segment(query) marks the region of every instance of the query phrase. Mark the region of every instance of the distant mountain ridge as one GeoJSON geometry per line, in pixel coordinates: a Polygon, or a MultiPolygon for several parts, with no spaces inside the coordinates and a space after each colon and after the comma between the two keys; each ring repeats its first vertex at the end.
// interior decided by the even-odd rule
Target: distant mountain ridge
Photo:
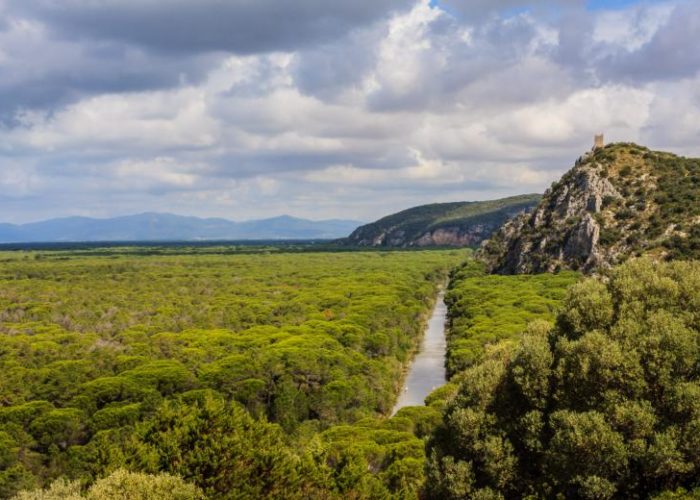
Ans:
{"type": "Polygon", "coordinates": [[[364,247],[418,247],[441,246],[477,246],[509,219],[536,206],[540,199],[540,195],[530,194],[489,201],[444,203],[425,205],[412,208],[387,216],[377,221],[357,228],[349,237],[342,240],[342,244],[364,247]]]}
{"type": "Polygon", "coordinates": [[[686,158],[665,152],[652,151],[645,147],[629,143],[617,143],[595,149],[579,158],[574,166],[544,194],[541,202],[531,214],[518,217],[505,224],[489,241],[485,242],[479,253],[492,272],[506,274],[549,272],[568,269],[596,272],[621,263],[631,257],[646,255],[656,259],[700,258],[700,159],[686,158]]]}
{"type": "Polygon", "coordinates": [[[175,241],[268,239],[272,240],[295,239],[334,239],[347,235],[362,222],[336,219],[315,221],[288,216],[282,216],[265,219],[237,222],[221,218],[203,218],[165,213],[157,213],[150,212],[140,214],[101,219],[86,217],[65,217],[18,225],[0,222],[0,243],[65,242],[124,241],[175,241]]]}

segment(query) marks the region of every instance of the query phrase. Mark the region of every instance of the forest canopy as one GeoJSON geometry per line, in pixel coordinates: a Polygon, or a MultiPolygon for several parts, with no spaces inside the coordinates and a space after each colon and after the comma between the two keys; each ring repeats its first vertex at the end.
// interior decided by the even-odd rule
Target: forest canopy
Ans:
{"type": "Polygon", "coordinates": [[[422,252],[198,254],[135,255],[58,252],[43,255],[7,253],[0,256],[0,495],[20,500],[99,499],[141,491],[149,498],[312,498],[641,498],[686,499],[698,494],[700,414],[700,264],[632,260],[606,277],[583,280],[577,273],[506,276],[485,275],[484,266],[459,251],[422,252]],[[387,418],[437,292],[447,277],[449,383],[430,394],[424,407],[408,407],[387,418]]]}
{"type": "MultiPolygon", "coordinates": [[[[69,252],[38,253],[5,253],[0,256],[0,452],[0,497],[6,498],[21,489],[45,486],[60,477],[89,483],[118,468],[154,473],[165,472],[180,476],[210,496],[263,495],[283,490],[303,496],[322,489],[330,493],[356,489],[364,479],[347,471],[345,484],[331,476],[323,442],[317,454],[309,440],[329,426],[385,415],[392,409],[403,369],[416,346],[439,285],[446,279],[448,271],[466,257],[465,251],[361,253],[288,253],[245,255],[80,255],[69,252]],[[187,440],[210,444],[206,450],[187,440]]],[[[409,448],[387,459],[385,467],[417,453],[409,448]]],[[[411,432],[395,435],[396,442],[416,440],[411,432]]]]}
{"type": "Polygon", "coordinates": [[[700,262],[660,264],[636,259],[615,270],[608,281],[592,278],[571,287],[554,325],[543,321],[532,323],[515,348],[492,351],[482,362],[466,369],[457,395],[450,403],[430,442],[427,490],[433,498],[611,498],[645,498],[656,493],[665,498],[685,497],[682,491],[697,487],[700,474],[700,364],[700,262]]]}

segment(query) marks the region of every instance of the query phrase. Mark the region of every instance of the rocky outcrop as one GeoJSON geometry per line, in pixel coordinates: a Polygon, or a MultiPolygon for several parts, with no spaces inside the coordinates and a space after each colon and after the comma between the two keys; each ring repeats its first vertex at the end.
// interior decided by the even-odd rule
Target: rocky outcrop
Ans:
{"type": "Polygon", "coordinates": [[[600,226],[593,216],[602,210],[604,200],[621,199],[621,195],[609,180],[602,176],[602,166],[593,161],[582,160],[572,171],[545,193],[543,200],[531,215],[522,216],[504,226],[484,248],[481,253],[489,259],[494,272],[507,274],[549,272],[564,267],[586,270],[594,269],[606,260],[600,244],[600,226]]]}
{"type": "MultiPolygon", "coordinates": [[[[350,238],[357,246],[388,247],[417,247],[450,246],[457,247],[478,246],[499,228],[499,220],[490,223],[474,224],[469,223],[462,225],[455,224],[437,228],[431,228],[418,235],[408,233],[404,230],[397,228],[390,228],[371,238],[363,238],[361,234],[350,238]]],[[[512,216],[519,212],[508,214],[512,216]]]]}
{"type": "Polygon", "coordinates": [[[481,224],[477,224],[466,227],[454,226],[450,226],[429,231],[424,234],[414,241],[414,245],[419,247],[434,246],[455,246],[459,247],[468,246],[477,246],[484,240],[490,236],[497,228],[491,225],[481,224]]]}
{"type": "Polygon", "coordinates": [[[696,160],[688,160],[666,153],[654,152],[633,144],[613,144],[586,154],[576,162],[575,166],[547,191],[532,214],[520,216],[501,227],[481,248],[478,253],[493,272],[503,274],[550,272],[560,269],[570,269],[593,272],[612,266],[631,256],[648,253],[663,257],[689,237],[677,229],[694,224],[690,207],[686,214],[676,198],[695,199],[700,193],[697,182],[700,166],[696,160]]]}

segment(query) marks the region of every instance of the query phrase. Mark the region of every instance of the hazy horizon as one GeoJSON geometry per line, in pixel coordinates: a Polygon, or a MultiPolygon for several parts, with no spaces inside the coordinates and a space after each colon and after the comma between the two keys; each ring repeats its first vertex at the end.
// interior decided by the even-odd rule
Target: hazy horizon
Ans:
{"type": "Polygon", "coordinates": [[[239,223],[263,221],[274,219],[287,218],[303,220],[313,222],[322,222],[337,221],[362,223],[369,222],[355,219],[331,218],[321,218],[315,219],[302,217],[298,217],[288,214],[280,214],[262,218],[243,219],[225,216],[206,216],[202,217],[183,213],[146,211],[148,212],[128,213],[119,213],[109,216],[95,216],[69,215],[43,218],[20,223],[14,223],[0,219],[0,224],[27,225],[55,220],[77,218],[86,218],[96,220],[105,220],[145,216],[151,215],[162,216],[172,216],[182,218],[195,218],[203,220],[212,219],[224,220],[228,222],[239,223]]]}

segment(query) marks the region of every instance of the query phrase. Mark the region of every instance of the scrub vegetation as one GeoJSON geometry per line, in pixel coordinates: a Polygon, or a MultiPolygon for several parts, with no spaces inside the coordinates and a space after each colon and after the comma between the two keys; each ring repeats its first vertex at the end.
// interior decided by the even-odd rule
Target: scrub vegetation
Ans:
{"type": "Polygon", "coordinates": [[[571,287],[554,324],[541,320],[531,324],[517,345],[492,351],[460,375],[461,386],[447,406],[441,423],[430,441],[426,490],[432,498],[601,498],[696,498],[700,472],[700,366],[700,264],[696,262],[655,263],[645,260],[634,260],[613,271],[609,280],[592,278],[571,287]]]}

